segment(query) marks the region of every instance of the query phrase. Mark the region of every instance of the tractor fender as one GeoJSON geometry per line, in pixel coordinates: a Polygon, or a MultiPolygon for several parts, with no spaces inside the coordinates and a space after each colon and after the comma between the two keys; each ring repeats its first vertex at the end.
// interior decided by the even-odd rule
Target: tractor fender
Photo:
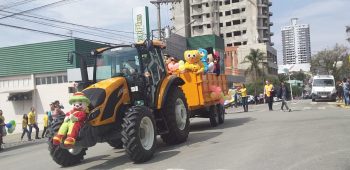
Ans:
{"type": "Polygon", "coordinates": [[[164,108],[163,107],[164,105],[169,91],[172,85],[173,86],[181,86],[185,84],[185,82],[182,78],[172,75],[165,79],[168,79],[168,81],[163,81],[162,87],[163,85],[164,87],[160,89],[159,97],[160,101],[158,101],[158,109],[164,108]]]}

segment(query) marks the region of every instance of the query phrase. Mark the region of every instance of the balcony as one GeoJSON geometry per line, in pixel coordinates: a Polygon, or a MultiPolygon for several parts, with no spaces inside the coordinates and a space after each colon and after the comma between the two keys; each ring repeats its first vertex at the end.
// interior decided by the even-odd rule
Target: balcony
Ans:
{"type": "Polygon", "coordinates": [[[268,3],[268,6],[272,6],[272,2],[270,0],[268,3]]]}
{"type": "Polygon", "coordinates": [[[268,16],[273,16],[273,13],[271,12],[267,13],[270,15],[268,16]]]}
{"type": "Polygon", "coordinates": [[[191,6],[198,5],[202,4],[202,0],[194,0],[191,4],[191,6]]]}
{"type": "Polygon", "coordinates": [[[273,26],[273,22],[271,22],[270,21],[269,26],[273,26]]]}
{"type": "Polygon", "coordinates": [[[272,42],[270,42],[270,46],[274,46],[274,43],[272,42]]]}
{"type": "Polygon", "coordinates": [[[270,32],[270,36],[274,36],[274,33],[272,32],[270,32]]]}

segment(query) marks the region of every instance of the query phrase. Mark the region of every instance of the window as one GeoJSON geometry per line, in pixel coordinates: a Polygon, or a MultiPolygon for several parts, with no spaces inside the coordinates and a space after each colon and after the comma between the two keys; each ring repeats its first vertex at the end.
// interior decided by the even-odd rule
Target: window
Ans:
{"type": "Polygon", "coordinates": [[[225,0],[225,5],[229,5],[230,4],[230,0],[225,0]]]}
{"type": "Polygon", "coordinates": [[[48,84],[52,84],[51,81],[51,77],[46,77],[46,83],[48,84]]]}
{"type": "Polygon", "coordinates": [[[68,82],[66,74],[65,76],[64,74],[63,79],[65,83],[68,82]]]}
{"type": "Polygon", "coordinates": [[[224,14],[221,12],[219,12],[219,16],[222,16],[224,14]]]}
{"type": "Polygon", "coordinates": [[[200,4],[199,3],[198,8],[202,8],[202,5],[200,4]]]}
{"type": "Polygon", "coordinates": [[[223,27],[223,23],[219,23],[219,27],[223,27]]]}
{"type": "Polygon", "coordinates": [[[220,34],[220,37],[223,38],[223,34],[220,34]]]}
{"type": "Polygon", "coordinates": [[[41,83],[40,78],[36,78],[36,85],[40,85],[41,83]]]}
{"type": "Polygon", "coordinates": [[[232,33],[230,32],[231,33],[226,33],[226,37],[232,37],[232,33]]]}
{"type": "Polygon", "coordinates": [[[209,7],[209,3],[204,4],[207,6],[205,7],[209,7]]]}
{"type": "Polygon", "coordinates": [[[232,23],[233,25],[237,25],[240,24],[240,20],[233,20],[232,23]]]}
{"type": "Polygon", "coordinates": [[[246,30],[244,30],[243,29],[242,34],[246,34],[246,30]]]}
{"type": "Polygon", "coordinates": [[[228,43],[227,46],[228,47],[232,47],[232,43],[228,43]]]}
{"type": "Polygon", "coordinates": [[[222,6],[222,1],[221,2],[220,0],[219,5],[222,6]]]}
{"type": "Polygon", "coordinates": [[[234,46],[238,46],[242,45],[241,42],[238,42],[234,43],[234,46]]]}
{"type": "Polygon", "coordinates": [[[245,10],[245,8],[241,8],[243,9],[240,11],[244,12],[245,10]]]}
{"type": "Polygon", "coordinates": [[[52,77],[52,82],[53,84],[57,84],[57,76],[53,76],[55,77],[52,77]]]}
{"type": "Polygon", "coordinates": [[[207,24],[207,28],[211,28],[211,25],[209,24],[207,24]]]}
{"type": "Polygon", "coordinates": [[[232,0],[232,3],[237,3],[241,0],[232,0]]]}
{"type": "Polygon", "coordinates": [[[231,22],[226,22],[226,26],[231,26],[231,22]]]}
{"type": "Polygon", "coordinates": [[[199,29],[203,29],[203,28],[202,24],[200,27],[199,25],[199,29]]]}
{"type": "Polygon", "coordinates": [[[231,11],[225,11],[225,16],[231,15],[231,11]]]}
{"type": "Polygon", "coordinates": [[[242,19],[242,23],[245,23],[246,21],[246,19],[242,19]]]}
{"type": "Polygon", "coordinates": [[[46,84],[46,78],[45,77],[41,77],[41,84],[46,84]]]}
{"type": "Polygon", "coordinates": [[[240,13],[240,10],[238,9],[233,9],[232,12],[232,14],[236,14],[240,13]]]}
{"type": "Polygon", "coordinates": [[[203,17],[201,16],[200,14],[198,17],[199,19],[203,17]]]}
{"type": "Polygon", "coordinates": [[[244,40],[243,45],[247,45],[247,41],[245,41],[244,40]]]}
{"type": "Polygon", "coordinates": [[[59,76],[57,77],[58,83],[63,83],[63,79],[62,76],[59,76]]]}
{"type": "Polygon", "coordinates": [[[234,36],[240,36],[241,35],[241,31],[235,31],[233,32],[234,36]]]}
{"type": "Polygon", "coordinates": [[[209,18],[210,16],[209,12],[207,15],[206,13],[206,17],[209,18]]]}

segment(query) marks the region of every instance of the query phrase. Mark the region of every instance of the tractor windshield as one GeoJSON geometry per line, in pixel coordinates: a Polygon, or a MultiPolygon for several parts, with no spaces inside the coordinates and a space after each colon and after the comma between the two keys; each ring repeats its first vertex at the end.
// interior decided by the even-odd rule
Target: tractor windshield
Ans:
{"type": "Polygon", "coordinates": [[[128,47],[117,47],[119,48],[114,48],[103,52],[102,54],[97,57],[96,62],[96,80],[98,81],[103,80],[114,77],[121,76],[125,76],[125,77],[129,76],[134,73],[138,72],[140,67],[139,61],[138,52],[136,48],[128,47]]]}

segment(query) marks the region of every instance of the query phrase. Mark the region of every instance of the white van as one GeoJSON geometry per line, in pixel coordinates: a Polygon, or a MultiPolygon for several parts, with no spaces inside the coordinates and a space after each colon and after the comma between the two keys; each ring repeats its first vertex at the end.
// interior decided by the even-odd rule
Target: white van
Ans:
{"type": "Polygon", "coordinates": [[[336,101],[336,94],[335,81],[333,76],[331,75],[316,75],[318,76],[314,76],[312,82],[312,101],[321,100],[329,100],[336,101]]]}

